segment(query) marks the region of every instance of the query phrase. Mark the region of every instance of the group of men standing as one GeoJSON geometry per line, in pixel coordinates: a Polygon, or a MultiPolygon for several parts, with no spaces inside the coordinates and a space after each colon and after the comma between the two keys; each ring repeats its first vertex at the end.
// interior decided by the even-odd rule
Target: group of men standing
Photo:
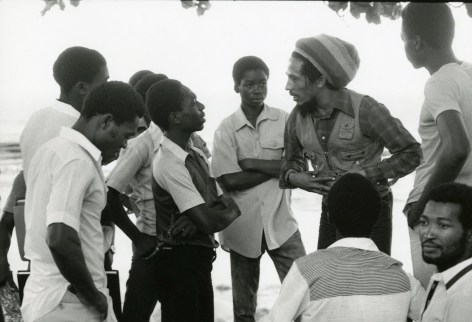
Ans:
{"type": "MultiPolygon", "coordinates": [[[[354,45],[327,34],[298,40],[289,61],[286,88],[297,104],[290,114],[265,104],[269,69],[259,57],[244,56],[233,65],[234,91],[240,95],[241,104],[215,131],[210,165],[205,142],[194,133],[204,128],[204,107],[192,90],[176,80],[146,71],[136,74],[129,83],[109,82],[105,58],[93,50],[75,46],[64,51],[54,64],[54,76],[62,91],[57,103],[33,114],[20,139],[24,170],[16,182],[9,200],[13,203],[26,188],[26,229],[25,254],[31,262],[31,274],[25,287],[22,309],[24,321],[116,321],[106,286],[104,262],[111,243],[109,223],[102,218],[102,209],[133,242],[133,256],[122,315],[123,321],[148,321],[157,301],[161,302],[162,321],[214,321],[211,269],[219,244],[213,234],[219,232],[221,247],[230,252],[234,321],[255,321],[261,257],[267,250],[284,285],[272,311],[264,318],[268,321],[404,321],[407,317],[422,321],[466,321],[471,317],[472,282],[472,187],[472,163],[471,152],[472,114],[472,65],[458,60],[451,49],[455,26],[450,8],[444,4],[408,4],[403,11],[402,34],[406,55],[415,68],[425,67],[431,75],[425,87],[425,99],[420,118],[421,146],[385,106],[370,97],[346,88],[361,64],[354,45]],[[405,208],[411,233],[414,277],[404,273],[399,262],[390,257],[392,230],[392,182],[416,170],[415,184],[405,208]],[[298,188],[323,195],[317,252],[307,256],[291,207],[291,188],[298,188]],[[122,205],[136,204],[138,219],[136,227],[128,218],[122,205]],[[116,159],[117,164],[106,180],[100,167],[116,159]],[[135,137],[142,119],[147,120],[142,133],[135,137]],[[392,156],[382,158],[385,147],[392,156]]],[[[11,234],[11,211],[6,205],[0,227],[11,234]]]]}

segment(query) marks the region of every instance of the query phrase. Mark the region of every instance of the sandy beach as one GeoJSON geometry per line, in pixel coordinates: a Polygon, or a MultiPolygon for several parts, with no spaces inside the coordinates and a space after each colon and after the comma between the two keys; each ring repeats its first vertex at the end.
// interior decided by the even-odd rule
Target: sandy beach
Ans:
{"type": "MultiPolygon", "coordinates": [[[[297,189],[292,192],[292,209],[299,224],[299,228],[307,253],[315,251],[318,237],[319,216],[321,211],[321,196],[297,189]]],[[[411,261],[409,247],[409,240],[406,221],[401,211],[413,182],[413,175],[409,175],[396,183],[393,187],[394,200],[393,217],[393,233],[392,256],[404,263],[405,270],[411,272],[411,261]]],[[[213,281],[215,305],[215,322],[232,322],[232,302],[230,268],[229,254],[218,247],[216,262],[214,262],[212,275],[213,281]]],[[[258,319],[268,312],[276,299],[280,288],[278,277],[269,256],[263,255],[261,262],[261,270],[260,285],[258,295],[258,306],[256,314],[258,319]]],[[[113,268],[119,270],[121,294],[123,300],[131,258],[131,241],[117,228],[115,244],[117,251],[114,259],[113,268]]],[[[21,168],[20,160],[16,157],[5,158],[5,153],[0,160],[0,185],[1,207],[3,207],[10,190],[13,179],[21,168]]],[[[19,270],[26,269],[26,263],[22,261],[19,255],[16,238],[14,233],[9,256],[10,268],[15,274],[19,270]]],[[[158,307],[153,316],[152,322],[161,321],[158,307]]],[[[111,170],[110,165],[104,169],[106,173],[111,170]]],[[[2,147],[2,152],[6,151],[2,147]]]]}

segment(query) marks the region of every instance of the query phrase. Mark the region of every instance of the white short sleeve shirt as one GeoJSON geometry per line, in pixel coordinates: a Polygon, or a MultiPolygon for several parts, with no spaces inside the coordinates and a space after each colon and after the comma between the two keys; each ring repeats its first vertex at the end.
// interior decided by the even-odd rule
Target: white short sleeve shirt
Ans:
{"type": "MultiPolygon", "coordinates": [[[[101,152],[80,133],[72,129],[63,127],[59,136],[47,142],[38,149],[31,161],[27,181],[27,188],[25,207],[25,224],[26,228],[25,245],[25,256],[31,260],[31,274],[25,286],[22,308],[23,319],[27,322],[37,319],[53,310],[60,302],[70,284],[61,274],[46,243],[47,226],[53,223],[63,223],[77,231],[81,242],[82,249],[87,267],[98,290],[108,296],[107,283],[104,268],[104,239],[100,221],[102,211],[106,204],[106,188],[101,166],[101,152]]],[[[112,299],[108,297],[110,306],[112,299]]]]}
{"type": "MultiPolygon", "coordinates": [[[[422,162],[416,170],[414,187],[409,196],[408,203],[414,202],[418,200],[428,180],[432,170],[436,164],[441,141],[438,130],[437,123],[438,118],[443,112],[451,110],[456,111],[459,113],[469,134],[470,143],[472,146],[472,65],[464,61],[461,65],[454,63],[447,64],[443,66],[429,78],[425,86],[424,93],[424,102],[421,110],[419,128],[419,133],[422,140],[421,145],[423,156],[422,162]]],[[[472,157],[470,154],[458,176],[455,181],[460,183],[471,184],[472,180],[472,157]]]]}

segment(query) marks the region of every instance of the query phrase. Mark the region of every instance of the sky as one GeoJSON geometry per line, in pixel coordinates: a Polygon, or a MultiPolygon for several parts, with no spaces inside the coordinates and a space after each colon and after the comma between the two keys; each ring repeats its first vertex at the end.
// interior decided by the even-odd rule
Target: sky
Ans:
{"type": "MultiPolygon", "coordinates": [[[[361,60],[360,71],[348,87],[373,97],[387,106],[417,138],[417,122],[422,99],[424,83],[429,75],[425,70],[414,70],[405,57],[400,34],[401,20],[392,21],[384,18],[381,25],[368,24],[362,16],[358,21],[348,13],[340,17],[322,2],[288,1],[211,1],[212,7],[202,16],[197,16],[195,9],[183,9],[179,1],[110,1],[104,0],[84,1],[77,7],[72,7],[67,0],[65,10],[61,12],[57,6],[42,16],[43,2],[36,0],[0,0],[0,142],[16,141],[30,113],[51,103],[59,95],[59,89],[52,76],[52,66],[56,58],[65,48],[78,45],[93,48],[102,53],[107,60],[111,80],[127,81],[134,72],[141,69],[149,69],[179,80],[193,90],[206,106],[207,124],[201,135],[211,143],[214,130],[222,119],[239,106],[239,96],[234,92],[231,74],[232,66],[237,59],[246,55],[260,56],[270,68],[268,104],[289,111],[293,108],[294,102],[285,90],[287,62],[297,39],[324,33],[339,37],[352,43],[357,47],[361,60]]],[[[472,18],[467,16],[465,7],[453,9],[456,21],[455,51],[459,59],[472,61],[472,44],[469,32],[472,28],[472,18]]]]}

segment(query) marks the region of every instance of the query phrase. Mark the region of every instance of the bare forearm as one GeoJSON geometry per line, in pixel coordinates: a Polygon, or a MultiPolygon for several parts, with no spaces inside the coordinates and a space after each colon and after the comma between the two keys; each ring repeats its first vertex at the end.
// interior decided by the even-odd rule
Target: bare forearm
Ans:
{"type": "Polygon", "coordinates": [[[438,160],[435,167],[432,172],[425,186],[418,202],[417,207],[418,211],[412,214],[414,216],[409,220],[415,224],[419,218],[424,207],[427,201],[428,196],[431,190],[438,185],[443,183],[452,182],[456,179],[464,164],[466,160],[466,156],[462,153],[456,153],[449,151],[442,151],[441,156],[438,160]]]}
{"type": "Polygon", "coordinates": [[[108,196],[107,196],[113,222],[134,242],[139,238],[140,232],[130,219],[123,207],[121,201],[120,197],[120,193],[116,190],[110,187],[109,186],[108,196]]]}
{"type": "Polygon", "coordinates": [[[76,231],[64,224],[51,224],[48,228],[48,233],[47,242],[53,258],[60,272],[64,277],[78,292],[83,297],[89,302],[93,303],[97,301],[100,293],[95,286],[91,275],[86,265],[79,237],[76,231]],[[62,225],[62,227],[57,226],[62,225]]]}
{"type": "Polygon", "coordinates": [[[279,176],[281,165],[281,160],[266,160],[254,159],[250,159],[250,161],[247,168],[243,168],[243,170],[258,172],[277,178],[279,176]]]}
{"type": "Polygon", "coordinates": [[[271,179],[271,176],[260,172],[248,171],[242,171],[236,173],[228,174],[221,176],[219,181],[227,191],[239,191],[248,189],[256,186],[262,183],[271,179]]]}
{"type": "Polygon", "coordinates": [[[240,215],[240,211],[235,211],[232,209],[226,209],[222,211],[216,211],[218,212],[212,216],[216,220],[212,220],[209,226],[207,231],[210,233],[215,233],[221,231],[227,227],[240,215]]]}
{"type": "Polygon", "coordinates": [[[186,215],[200,231],[207,233],[213,233],[221,231],[231,224],[236,218],[240,216],[240,209],[232,199],[227,197],[220,197],[211,208],[204,204],[196,206],[184,212],[183,215],[186,215]]]}

